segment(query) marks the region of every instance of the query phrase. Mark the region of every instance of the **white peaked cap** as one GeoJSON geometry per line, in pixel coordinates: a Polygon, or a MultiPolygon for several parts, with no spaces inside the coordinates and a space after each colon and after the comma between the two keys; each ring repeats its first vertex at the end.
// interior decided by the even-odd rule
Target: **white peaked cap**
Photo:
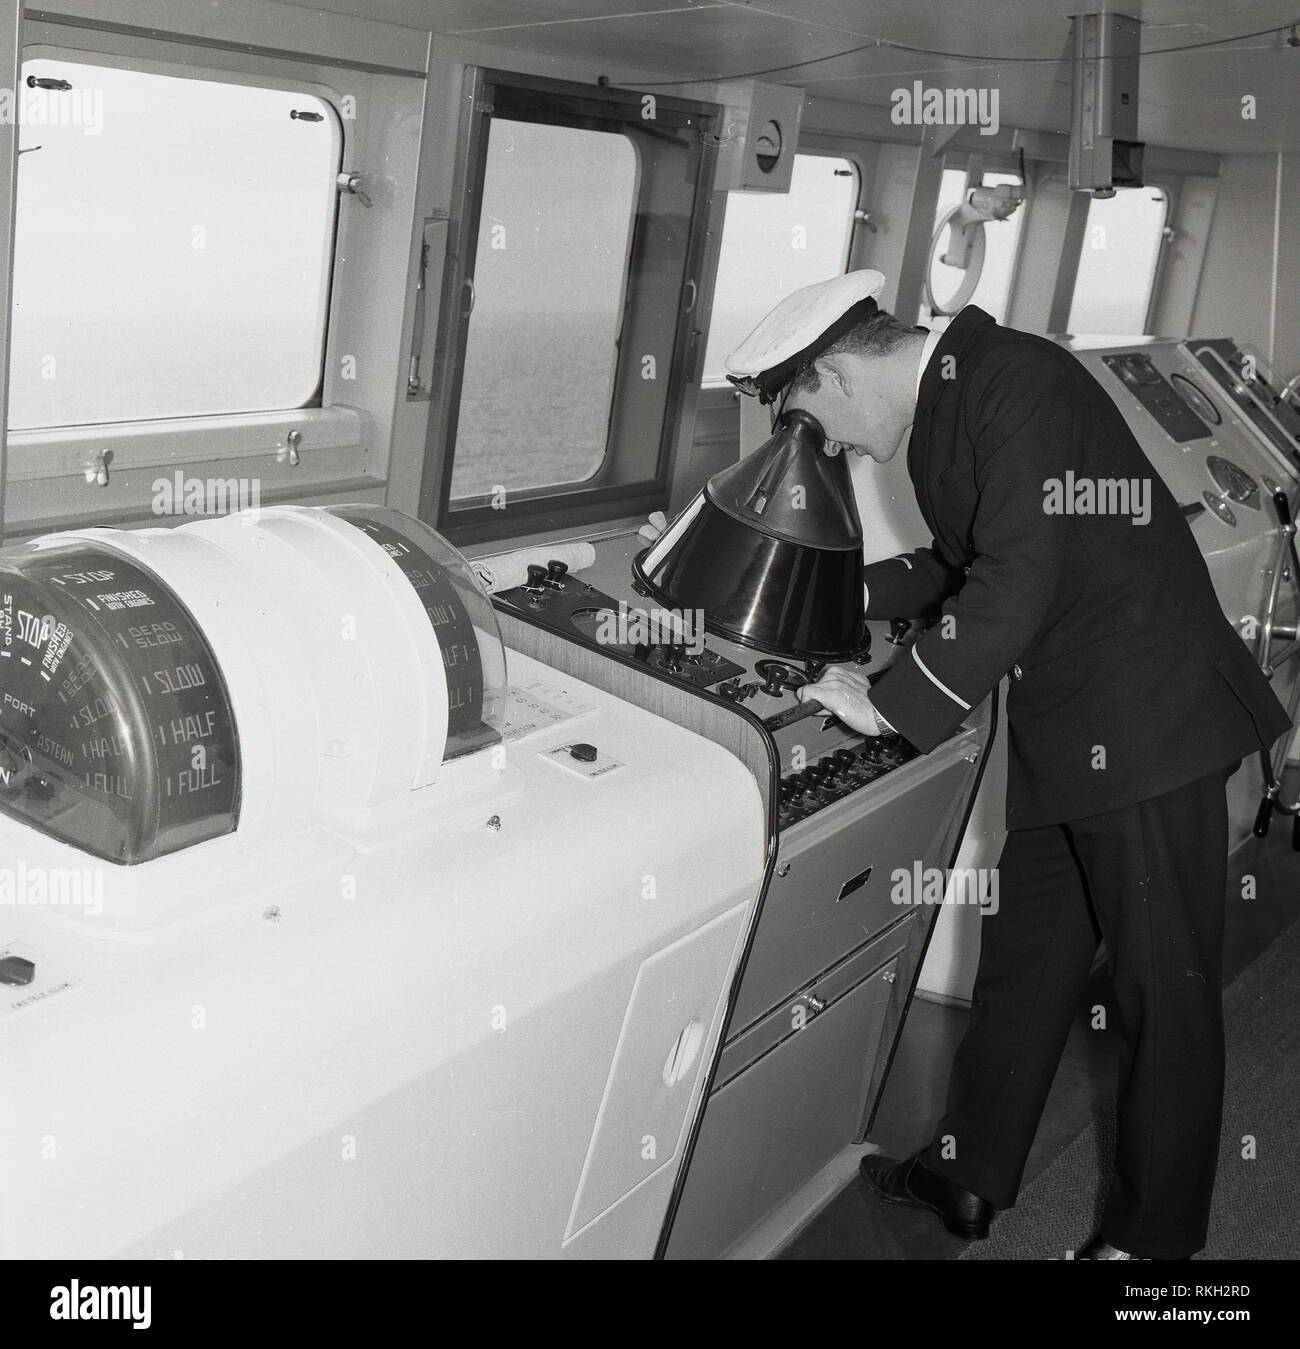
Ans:
{"type": "Polygon", "coordinates": [[[883,274],[870,268],[840,275],[793,292],[778,303],[724,362],[731,380],[748,393],[757,394],[762,402],[769,402],[804,367],[859,322],[877,312],[876,301],[887,283],[883,274]]]}

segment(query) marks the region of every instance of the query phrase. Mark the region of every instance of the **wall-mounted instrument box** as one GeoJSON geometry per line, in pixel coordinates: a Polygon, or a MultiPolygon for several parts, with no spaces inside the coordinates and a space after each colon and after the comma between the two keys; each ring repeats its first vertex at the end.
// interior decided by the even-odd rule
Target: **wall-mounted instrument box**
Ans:
{"type": "Polygon", "coordinates": [[[1139,80],[1140,22],[1123,14],[1105,13],[1074,16],[1072,20],[1072,93],[1068,172],[1070,188],[1112,195],[1117,187],[1142,186],[1143,144],[1137,140],[1139,80]]]}
{"type": "Polygon", "coordinates": [[[718,166],[714,189],[788,193],[797,149],[805,94],[800,89],[757,81],[753,79],[683,85],[680,92],[685,96],[723,105],[724,111],[718,151],[718,166]]]}

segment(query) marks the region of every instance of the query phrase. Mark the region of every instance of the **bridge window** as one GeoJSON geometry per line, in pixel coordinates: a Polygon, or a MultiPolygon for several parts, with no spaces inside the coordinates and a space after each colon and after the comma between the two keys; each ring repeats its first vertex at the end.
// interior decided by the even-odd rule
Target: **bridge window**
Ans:
{"type": "Polygon", "coordinates": [[[463,178],[443,276],[435,382],[440,391],[421,491],[421,514],[462,544],[661,508],[668,502],[668,468],[678,427],[677,413],[692,364],[698,265],[705,239],[705,141],[717,132],[715,109],[680,99],[476,69],[469,72],[463,178]]]}
{"type": "Polygon", "coordinates": [[[792,291],[842,274],[847,268],[860,186],[859,170],[849,159],[805,153],[796,155],[790,189],[788,193],[731,192],[728,197],[703,374],[704,387],[725,386],[725,359],[779,300],[792,291]]]}
{"type": "Polygon", "coordinates": [[[264,87],[35,58],[23,64],[23,111],[15,220],[10,429],[32,429],[292,409],[319,397],[342,145],[342,127],[332,108],[318,97],[264,87]]]}
{"type": "Polygon", "coordinates": [[[616,132],[493,118],[490,128],[473,283],[473,306],[464,359],[452,492],[454,501],[488,493],[580,483],[592,478],[605,460],[611,400],[618,359],[631,239],[638,193],[638,160],[632,141],[616,132]]]}
{"type": "Polygon", "coordinates": [[[1113,198],[1091,198],[1068,322],[1069,333],[1134,335],[1146,333],[1168,207],[1168,193],[1160,187],[1119,189],[1113,198]]]}
{"type": "MultiPolygon", "coordinates": [[[[918,322],[930,327],[943,328],[964,304],[975,304],[1001,323],[1006,321],[1026,209],[1024,202],[1006,219],[987,221],[981,228],[982,242],[977,241],[972,250],[971,267],[979,267],[978,280],[964,300],[961,292],[967,285],[971,269],[949,265],[941,260],[951,246],[951,232],[944,227],[942,240],[931,246],[927,295],[923,298],[918,322]]],[[[985,172],[975,181],[965,168],[944,168],[936,207],[935,228],[938,232],[946,217],[961,204],[972,186],[1024,185],[1018,173],[985,172]]]]}

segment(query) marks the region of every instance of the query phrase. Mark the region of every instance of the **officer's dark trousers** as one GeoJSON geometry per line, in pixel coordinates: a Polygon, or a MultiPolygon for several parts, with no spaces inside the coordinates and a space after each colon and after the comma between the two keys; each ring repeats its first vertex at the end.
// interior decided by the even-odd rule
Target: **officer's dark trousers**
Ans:
{"type": "Polygon", "coordinates": [[[981,918],[982,943],[969,1026],[955,1057],[945,1114],[926,1157],[927,1165],[1001,1209],[1013,1205],[1045,1101],[1087,980],[1101,933],[1113,989],[1108,1009],[1122,1040],[1118,1075],[1116,1172],[1102,1216],[1101,1233],[1114,1245],[1139,1256],[1182,1259],[1204,1246],[1218,1153],[1224,1072],[1221,979],[1227,841],[1226,768],[1152,800],[1068,823],[1009,832],[999,865],[998,912],[981,918]]]}

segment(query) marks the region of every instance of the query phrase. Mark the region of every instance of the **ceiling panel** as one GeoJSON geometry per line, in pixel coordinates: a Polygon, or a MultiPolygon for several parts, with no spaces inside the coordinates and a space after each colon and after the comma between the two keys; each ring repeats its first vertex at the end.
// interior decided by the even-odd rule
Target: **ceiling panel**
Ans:
{"type": "MultiPolygon", "coordinates": [[[[318,6],[556,57],[572,56],[608,65],[615,80],[650,71],[659,79],[705,80],[773,71],[764,77],[803,86],[814,96],[889,106],[892,90],[917,78],[936,85],[998,87],[1001,121],[1039,130],[1067,131],[1069,119],[1069,15],[1086,7],[1076,0],[903,0],[646,0],[318,0],[318,6]],[[926,50],[910,52],[875,44],[881,40],[926,50]],[[979,59],[945,59],[934,52],[968,54],[979,59]]],[[[1270,151],[1300,145],[1300,49],[1287,48],[1279,37],[1201,51],[1165,54],[1158,51],[1292,22],[1300,15],[1298,0],[1122,0],[1114,7],[1144,22],[1140,135],[1151,143],[1228,152],[1270,151]],[[1258,100],[1255,120],[1241,118],[1241,98],[1249,93],[1258,100]]]]}
{"type": "Polygon", "coordinates": [[[513,27],[522,28],[551,24],[584,24],[614,16],[656,15],[671,11],[716,5],[725,8],[726,0],[621,0],[317,0],[314,8],[359,15],[382,21],[444,33],[479,34],[513,27]]]}

